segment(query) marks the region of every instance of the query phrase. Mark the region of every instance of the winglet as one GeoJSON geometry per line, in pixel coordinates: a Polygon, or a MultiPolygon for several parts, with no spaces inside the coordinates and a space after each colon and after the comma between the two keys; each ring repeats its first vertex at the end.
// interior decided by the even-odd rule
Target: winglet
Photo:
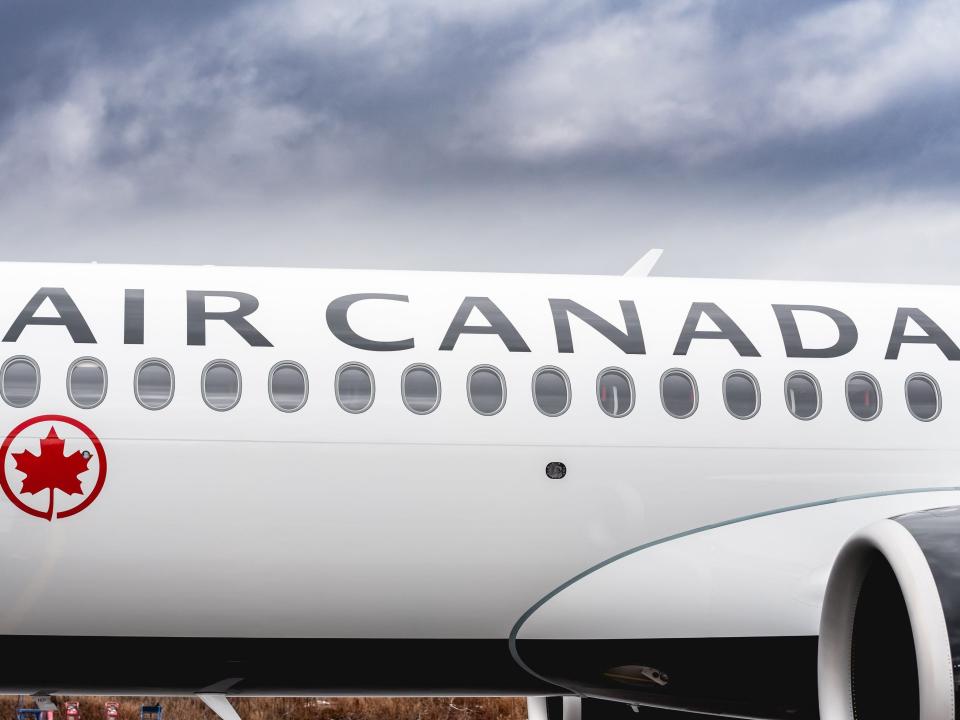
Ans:
{"type": "Polygon", "coordinates": [[[652,271],[664,252],[663,249],[651,249],[632,266],[624,275],[627,277],[648,277],[652,271]]]}

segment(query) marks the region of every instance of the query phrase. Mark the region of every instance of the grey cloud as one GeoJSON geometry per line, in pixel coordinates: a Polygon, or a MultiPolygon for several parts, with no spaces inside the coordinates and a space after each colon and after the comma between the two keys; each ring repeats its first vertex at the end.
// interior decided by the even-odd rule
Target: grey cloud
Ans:
{"type": "Polygon", "coordinates": [[[494,86],[481,139],[516,155],[536,158],[589,152],[606,147],[624,151],[654,148],[699,165],[741,151],[753,151],[800,139],[829,144],[833,134],[870,121],[890,111],[907,112],[927,95],[957,87],[955,68],[960,51],[952,39],[960,28],[960,13],[953,4],[936,0],[904,6],[879,0],[861,0],[809,10],[774,29],[761,26],[735,37],[719,30],[711,2],[643,3],[636,11],[611,15],[556,41],[541,44],[494,86]]]}
{"type": "MultiPolygon", "coordinates": [[[[49,241],[50,254],[73,259],[222,262],[223,247],[237,263],[465,267],[488,269],[617,271],[652,244],[667,244],[666,272],[736,274],[830,272],[810,260],[828,242],[847,258],[871,243],[896,243],[901,236],[874,232],[873,223],[922,237],[931,258],[917,274],[943,278],[957,224],[953,206],[958,169],[960,10],[947,0],[822,2],[557,0],[403,0],[127,3],[121,0],[92,4],[15,0],[0,8],[0,208],[9,230],[49,241]],[[357,237],[345,250],[336,237],[357,237]],[[191,228],[211,240],[193,241],[191,228]],[[605,238],[602,253],[591,235],[605,238]]],[[[40,257],[45,249],[8,244],[7,257],[40,257]]],[[[857,269],[861,280],[876,276],[877,263],[857,269]]],[[[893,251],[871,256],[893,264],[893,251]]]]}
{"type": "MultiPolygon", "coordinates": [[[[284,2],[195,11],[194,5],[166,4],[160,17],[145,17],[110,5],[93,19],[74,13],[53,21],[39,45],[51,60],[42,63],[35,52],[28,57],[37,69],[16,83],[22,103],[7,126],[6,161],[27,160],[38,168],[75,164],[85,141],[85,169],[129,172],[162,185],[189,169],[221,178],[258,180],[243,164],[263,165],[271,180],[288,173],[292,182],[410,167],[426,172],[525,172],[542,165],[550,172],[575,159],[579,168],[645,177],[665,165],[704,173],[738,171],[766,162],[783,165],[822,153],[831,171],[845,160],[835,149],[846,147],[849,167],[860,168],[864,153],[882,170],[884,158],[934,143],[952,152],[957,145],[954,130],[930,122],[925,100],[953,95],[960,14],[949,1],[933,0],[904,6],[884,0],[857,0],[839,5],[797,5],[775,17],[708,2],[656,2],[585,7],[576,3],[444,3],[363,1],[349,4],[284,2]],[[882,140],[884,152],[858,152],[856,137],[882,140]],[[42,162],[31,155],[24,128],[42,145],[42,162]],[[77,127],[77,134],[63,136],[64,124],[77,127]],[[21,88],[45,87],[33,96],[21,88]]],[[[40,5],[25,25],[35,29],[57,15],[40,5]]]]}

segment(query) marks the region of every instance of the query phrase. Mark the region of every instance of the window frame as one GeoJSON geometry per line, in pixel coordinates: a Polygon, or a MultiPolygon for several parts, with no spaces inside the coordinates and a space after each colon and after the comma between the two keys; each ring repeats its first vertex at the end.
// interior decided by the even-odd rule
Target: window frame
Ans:
{"type": "Polygon", "coordinates": [[[224,358],[220,358],[212,360],[205,365],[201,373],[201,397],[208,408],[217,412],[227,412],[236,408],[242,398],[243,386],[242,374],[237,364],[224,358]],[[238,381],[238,385],[236,398],[232,404],[227,407],[220,408],[212,406],[208,399],[206,389],[206,379],[209,372],[212,368],[219,365],[224,365],[230,367],[235,373],[238,381]]]}
{"type": "Polygon", "coordinates": [[[597,373],[595,384],[595,393],[598,406],[606,416],[616,419],[621,419],[626,417],[632,413],[636,406],[636,388],[631,374],[624,369],[617,366],[608,366],[597,373]],[[601,380],[608,373],[618,374],[625,379],[630,389],[631,397],[631,401],[627,410],[621,414],[617,415],[609,412],[603,406],[601,398],[601,380]]]}
{"type": "Polygon", "coordinates": [[[147,410],[154,411],[162,410],[171,404],[174,398],[176,387],[176,380],[174,371],[172,365],[165,360],[157,357],[151,357],[143,360],[136,366],[133,376],[134,396],[138,403],[147,410]],[[170,378],[170,392],[166,401],[161,405],[154,407],[147,405],[142,398],[140,393],[139,382],[140,373],[144,367],[153,364],[162,365],[168,371],[170,378]]]}
{"type": "Polygon", "coordinates": [[[401,374],[401,385],[400,392],[402,401],[407,410],[416,415],[424,416],[432,413],[439,407],[442,396],[442,390],[441,379],[438,371],[431,365],[424,363],[413,363],[405,368],[401,374]],[[436,383],[437,391],[435,400],[432,406],[426,410],[416,410],[410,405],[405,389],[405,385],[408,374],[414,370],[424,370],[432,375],[436,383]]]}
{"type": "MultiPolygon", "coordinates": [[[[787,374],[784,381],[784,401],[789,414],[796,419],[805,422],[814,420],[819,416],[823,408],[823,396],[821,384],[818,379],[812,372],[804,370],[794,370],[787,374]],[[796,377],[802,377],[810,380],[816,390],[817,402],[816,409],[814,413],[807,417],[802,417],[796,414],[791,407],[789,392],[789,386],[790,380],[796,377]]],[[[846,387],[843,392],[846,394],[846,387]]]]}
{"type": "Polygon", "coordinates": [[[699,388],[696,380],[692,373],[684,368],[675,367],[667,370],[661,375],[659,386],[661,405],[664,411],[671,417],[675,419],[682,420],[688,419],[694,415],[699,408],[700,396],[699,388]],[[674,374],[678,374],[686,377],[690,382],[694,391],[693,405],[690,411],[686,414],[682,415],[678,415],[672,412],[667,408],[664,391],[665,383],[668,377],[674,374]]]}
{"type": "Polygon", "coordinates": [[[882,389],[878,380],[871,374],[864,371],[854,371],[848,375],[845,381],[843,390],[845,399],[849,413],[856,419],[863,422],[871,422],[877,419],[881,415],[883,408],[883,402],[882,389]],[[877,410],[872,416],[867,418],[861,417],[854,412],[850,402],[849,391],[849,385],[851,380],[860,377],[865,378],[873,384],[877,394],[877,410]]]}
{"type": "Polygon", "coordinates": [[[105,363],[98,358],[91,356],[83,356],[72,361],[68,367],[66,375],[66,390],[68,398],[77,408],[87,410],[95,408],[102,404],[106,398],[109,385],[108,371],[105,363]],[[91,405],[82,405],[76,400],[72,391],[72,375],[74,370],[79,364],[84,362],[93,363],[99,367],[103,374],[103,387],[101,395],[98,401],[91,405]]]}
{"type": "Polygon", "coordinates": [[[471,368],[467,375],[466,384],[466,390],[468,402],[471,408],[476,413],[485,417],[489,417],[499,414],[504,408],[507,401],[507,386],[505,377],[502,371],[494,365],[486,364],[481,364],[471,368]],[[498,376],[501,386],[501,401],[498,407],[494,411],[490,412],[481,411],[476,407],[471,390],[471,381],[474,375],[481,370],[487,370],[491,371],[498,376]]]}
{"type": "Polygon", "coordinates": [[[735,369],[725,373],[722,383],[722,394],[725,407],[729,415],[734,418],[740,420],[748,420],[753,418],[759,413],[762,403],[762,396],[760,384],[755,375],[744,369],[735,369]],[[749,380],[755,390],[756,400],[753,411],[748,415],[739,415],[733,412],[730,406],[727,396],[727,383],[731,377],[739,375],[749,380]]]}
{"type": "Polygon", "coordinates": [[[941,389],[937,380],[929,374],[924,372],[916,372],[909,375],[906,379],[904,385],[905,400],[908,411],[913,418],[920,422],[931,422],[935,420],[940,416],[943,406],[941,389]],[[918,379],[924,380],[930,383],[933,388],[936,395],[936,411],[930,418],[922,418],[915,413],[909,399],[909,386],[912,381],[918,379]]]}
{"type": "Polygon", "coordinates": [[[29,356],[20,354],[12,356],[6,359],[0,367],[0,398],[10,407],[18,409],[22,409],[30,406],[38,399],[40,391],[42,378],[39,365],[36,360],[29,356]],[[24,361],[32,366],[36,374],[36,382],[34,388],[34,392],[31,398],[28,402],[21,404],[16,404],[10,401],[7,396],[4,379],[7,371],[10,365],[18,361],[24,361]]]}
{"type": "Polygon", "coordinates": [[[560,417],[568,411],[572,402],[572,390],[570,381],[566,372],[557,366],[551,365],[546,365],[540,367],[533,372],[531,383],[531,391],[535,408],[542,414],[547,417],[560,417]],[[554,372],[560,375],[563,380],[565,385],[566,399],[564,407],[558,412],[554,413],[547,413],[540,405],[538,401],[536,388],[537,380],[543,372],[554,372]]]}
{"type": "Polygon", "coordinates": [[[340,408],[351,414],[358,415],[368,411],[373,405],[376,395],[376,390],[375,377],[371,369],[365,364],[355,361],[349,361],[339,366],[334,375],[334,395],[340,408]],[[352,368],[358,368],[365,372],[370,382],[370,396],[366,405],[360,409],[351,409],[345,406],[341,398],[339,384],[341,374],[346,370],[352,368]]]}
{"type": "Polygon", "coordinates": [[[306,369],[300,363],[290,360],[281,360],[274,364],[268,372],[267,383],[267,395],[273,407],[282,412],[287,413],[294,413],[299,411],[306,405],[309,395],[309,378],[306,369]],[[299,404],[293,408],[287,408],[281,407],[274,396],[273,387],[273,381],[275,373],[281,368],[292,368],[296,370],[301,374],[304,384],[304,389],[303,396],[299,404]]]}

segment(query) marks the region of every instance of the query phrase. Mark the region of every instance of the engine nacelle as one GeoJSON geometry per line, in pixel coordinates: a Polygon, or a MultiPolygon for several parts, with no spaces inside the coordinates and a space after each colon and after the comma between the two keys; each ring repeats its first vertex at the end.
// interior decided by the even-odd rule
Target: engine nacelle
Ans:
{"type": "Polygon", "coordinates": [[[960,508],[954,507],[912,513],[870,525],[849,540],[838,555],[829,578],[822,611],[818,655],[819,706],[822,720],[955,720],[956,668],[960,662],[960,508]]]}

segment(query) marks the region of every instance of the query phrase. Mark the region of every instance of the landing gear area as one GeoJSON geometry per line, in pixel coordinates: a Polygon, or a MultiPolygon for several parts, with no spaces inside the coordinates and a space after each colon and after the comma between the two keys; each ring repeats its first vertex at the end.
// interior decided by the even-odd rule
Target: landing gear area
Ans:
{"type": "Polygon", "coordinates": [[[706,720],[709,716],[701,714],[634,706],[627,704],[611,702],[573,696],[543,696],[527,698],[528,720],[706,720]]]}

